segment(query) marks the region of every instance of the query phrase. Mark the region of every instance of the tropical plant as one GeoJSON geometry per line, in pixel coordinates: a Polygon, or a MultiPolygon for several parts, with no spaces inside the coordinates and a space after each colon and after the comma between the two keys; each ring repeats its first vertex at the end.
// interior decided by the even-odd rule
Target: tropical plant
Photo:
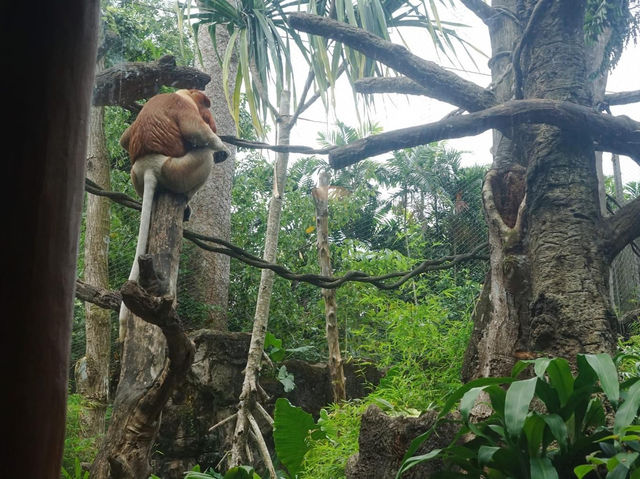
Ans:
{"type": "Polygon", "coordinates": [[[609,470],[605,476],[610,479],[621,477],[637,477],[636,467],[640,449],[635,423],[640,405],[640,381],[636,378],[619,383],[615,362],[606,354],[579,354],[576,361],[577,375],[573,376],[569,362],[562,358],[520,361],[514,366],[511,377],[481,378],[466,384],[452,394],[439,415],[440,421],[459,404],[460,428],[456,437],[448,446],[418,456],[414,455],[422,443],[433,433],[435,426],[414,440],[406,454],[397,477],[416,465],[436,458],[443,460],[446,470],[432,477],[499,478],[516,477],[526,479],[567,478],[576,473],[580,478],[603,463],[609,470]],[[491,406],[491,416],[477,421],[471,417],[478,400],[491,406]],[[533,369],[534,376],[527,379],[517,379],[523,371],[533,369]],[[614,413],[613,424],[607,420],[608,410],[614,413]],[[472,438],[462,443],[465,434],[472,438]]]}

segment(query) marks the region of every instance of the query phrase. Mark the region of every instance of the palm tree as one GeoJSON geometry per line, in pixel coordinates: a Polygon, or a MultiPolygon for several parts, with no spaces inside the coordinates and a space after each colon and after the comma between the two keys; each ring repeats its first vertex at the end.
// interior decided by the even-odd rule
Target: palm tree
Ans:
{"type": "MultiPolygon", "coordinates": [[[[346,71],[351,81],[379,70],[378,65],[353,50],[344,48],[338,43],[331,44],[320,37],[311,36],[307,43],[288,25],[287,14],[304,6],[314,13],[328,15],[364,28],[384,38],[388,38],[388,27],[393,26],[427,26],[436,44],[442,46],[441,38],[449,39],[453,34],[442,25],[436,14],[433,27],[429,13],[422,3],[411,4],[394,1],[361,2],[357,8],[348,1],[341,4],[323,1],[317,3],[304,0],[239,0],[233,4],[226,0],[199,0],[197,13],[191,16],[199,21],[194,26],[197,35],[201,25],[206,25],[211,34],[219,24],[225,26],[231,36],[224,52],[218,52],[223,72],[223,86],[232,117],[239,123],[240,97],[243,85],[255,129],[259,136],[264,136],[263,124],[269,112],[277,126],[278,144],[288,146],[290,134],[300,114],[321,96],[327,106],[326,93],[339,75],[346,71]],[[296,98],[292,54],[294,45],[310,69],[294,110],[290,110],[291,98],[296,98]],[[228,88],[231,57],[236,52],[239,60],[233,91],[228,88]],[[270,79],[273,85],[278,103],[277,109],[271,100],[268,85],[270,79]],[[316,91],[307,98],[315,81],[316,91]]],[[[271,476],[276,476],[259,429],[253,415],[257,414],[266,415],[257,402],[259,389],[257,378],[264,347],[274,273],[266,269],[262,271],[251,342],[232,446],[230,466],[248,462],[246,443],[251,430],[254,434],[258,448],[271,476]]],[[[264,260],[274,263],[276,254],[284,189],[287,176],[288,153],[278,153],[275,166],[273,195],[270,201],[264,252],[264,260]]],[[[215,46],[215,34],[211,38],[215,46]]]]}

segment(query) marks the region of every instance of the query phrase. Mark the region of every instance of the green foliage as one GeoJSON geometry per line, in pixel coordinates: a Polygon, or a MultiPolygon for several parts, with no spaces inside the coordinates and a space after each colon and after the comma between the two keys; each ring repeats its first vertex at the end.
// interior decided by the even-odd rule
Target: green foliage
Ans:
{"type": "Polygon", "coordinates": [[[640,28],[640,13],[637,8],[640,4],[637,0],[588,0],[585,15],[585,38],[587,42],[596,42],[606,30],[611,29],[611,35],[605,47],[605,53],[602,64],[596,73],[613,70],[620,58],[624,47],[631,38],[636,42],[640,28]]]}
{"type": "MultiPolygon", "coordinates": [[[[331,406],[322,412],[318,422],[326,436],[311,438],[300,477],[307,479],[329,478],[334,479],[343,478],[345,464],[349,457],[358,451],[358,437],[361,416],[370,405],[375,404],[389,414],[417,415],[422,411],[441,404],[449,392],[459,386],[460,368],[462,357],[471,330],[470,309],[479,286],[470,283],[462,287],[452,287],[422,299],[420,305],[394,300],[391,294],[384,296],[374,290],[362,286],[352,285],[358,291],[351,294],[355,303],[348,306],[359,310],[358,324],[350,323],[349,347],[354,345],[372,358],[377,365],[389,368],[377,388],[364,399],[331,406]]],[[[342,305],[350,295],[346,294],[337,301],[342,305]]]]}
{"type": "Polygon", "coordinates": [[[126,61],[152,61],[168,54],[175,56],[178,64],[185,65],[193,64],[194,57],[192,43],[187,26],[181,23],[174,3],[168,1],[142,0],[134,2],[118,2],[110,0],[104,3],[102,16],[106,32],[107,46],[106,67],[126,61]]]}
{"type": "Polygon", "coordinates": [[[274,413],[273,435],[277,456],[282,463],[287,469],[291,477],[295,478],[301,468],[304,457],[309,449],[307,439],[311,432],[317,427],[312,416],[304,411],[300,408],[292,406],[288,400],[284,398],[280,398],[276,401],[274,413]]]}
{"type": "Polygon", "coordinates": [[[256,473],[252,467],[243,465],[231,468],[224,475],[209,469],[204,472],[200,472],[200,466],[196,465],[193,469],[185,474],[185,479],[261,479],[261,477],[256,473]]]}
{"type": "Polygon", "coordinates": [[[82,421],[83,413],[91,406],[84,397],[78,394],[71,394],[68,398],[67,403],[66,426],[66,431],[62,464],[64,478],[85,479],[80,468],[80,464],[84,462],[91,463],[97,454],[99,438],[95,437],[86,438],[83,432],[84,425],[82,421]]]}
{"type": "Polygon", "coordinates": [[[615,363],[607,354],[584,354],[577,357],[577,376],[573,375],[569,363],[563,358],[520,361],[515,365],[511,377],[499,378],[482,378],[464,385],[450,395],[439,416],[441,421],[453,409],[458,406],[462,418],[457,436],[450,445],[419,456],[413,456],[421,444],[433,433],[435,426],[412,442],[397,477],[417,464],[437,458],[443,460],[446,469],[436,477],[502,478],[513,477],[537,479],[573,477],[574,469],[580,478],[601,464],[608,467],[607,479],[634,477],[640,445],[634,433],[638,428],[634,425],[640,405],[640,381],[636,378],[619,383],[615,363]],[[492,415],[478,422],[471,420],[471,410],[482,393],[492,408],[492,415]],[[528,379],[517,379],[521,372],[532,368],[535,375],[528,379]],[[606,416],[609,409],[615,413],[613,425],[607,423],[606,416]],[[469,433],[474,438],[463,444],[460,439],[469,433]]]}
{"type": "Polygon", "coordinates": [[[89,472],[82,470],[81,464],[78,458],[75,458],[74,468],[70,474],[63,466],[61,471],[63,479],[89,479],[89,472]]]}

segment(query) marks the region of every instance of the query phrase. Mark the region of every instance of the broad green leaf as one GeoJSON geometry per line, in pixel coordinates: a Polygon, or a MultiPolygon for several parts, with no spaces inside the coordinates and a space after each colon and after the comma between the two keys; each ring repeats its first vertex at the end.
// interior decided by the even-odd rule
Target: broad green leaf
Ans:
{"type": "Polygon", "coordinates": [[[574,380],[568,361],[563,358],[555,358],[547,364],[546,372],[549,378],[549,382],[557,392],[559,397],[561,406],[564,406],[573,392],[574,388],[574,380]]]}
{"type": "Polygon", "coordinates": [[[253,468],[249,466],[241,465],[228,470],[224,475],[224,479],[260,479],[260,476],[255,472],[253,468]]]}
{"type": "Polygon", "coordinates": [[[496,446],[480,446],[477,453],[478,463],[481,465],[485,465],[489,464],[492,459],[494,455],[500,448],[496,446]]]}
{"type": "Polygon", "coordinates": [[[558,473],[553,466],[549,458],[546,457],[540,458],[535,457],[530,459],[530,469],[531,479],[559,479],[558,473]]]}
{"type": "Polygon", "coordinates": [[[480,393],[483,391],[484,387],[477,387],[479,388],[474,388],[466,392],[462,398],[460,404],[460,411],[465,421],[468,421],[470,413],[476,402],[476,400],[480,393]]]}
{"type": "Polygon", "coordinates": [[[581,465],[574,468],[574,473],[576,474],[577,478],[577,479],[581,479],[586,475],[592,471],[595,470],[596,466],[592,464],[587,465],[586,463],[585,465],[581,465]]]}
{"type": "Polygon", "coordinates": [[[504,406],[505,402],[506,392],[503,388],[498,385],[491,385],[486,387],[485,386],[485,391],[489,396],[491,400],[491,404],[495,414],[502,419],[504,416],[504,406]]]}
{"type": "Polygon", "coordinates": [[[285,394],[286,393],[290,392],[295,388],[294,375],[288,372],[286,366],[282,365],[278,371],[278,377],[277,375],[278,380],[283,386],[285,394]]]}
{"type": "Polygon", "coordinates": [[[619,463],[628,470],[632,467],[640,455],[640,453],[636,452],[620,452],[615,456],[619,463]]]}
{"type": "Polygon", "coordinates": [[[524,433],[527,439],[527,444],[529,456],[534,457],[540,455],[545,428],[545,422],[539,414],[533,412],[525,421],[523,428],[524,433]]]}
{"type": "Polygon", "coordinates": [[[309,448],[307,441],[310,431],[316,427],[312,416],[300,408],[291,405],[287,399],[283,398],[278,398],[275,405],[274,415],[273,436],[277,455],[281,462],[285,465],[292,476],[294,477],[300,469],[303,459],[309,448]]]}
{"type": "Polygon", "coordinates": [[[547,414],[543,416],[544,423],[546,423],[555,439],[556,439],[560,447],[561,451],[566,451],[568,443],[568,434],[566,424],[560,416],[556,414],[547,414]]]}
{"type": "Polygon", "coordinates": [[[401,479],[403,473],[415,466],[421,463],[435,458],[439,455],[442,450],[440,449],[434,449],[428,453],[423,455],[412,457],[404,461],[403,462],[396,475],[396,479],[401,479]]]}
{"type": "Polygon", "coordinates": [[[606,477],[608,479],[627,479],[628,475],[628,470],[623,464],[619,463],[613,468],[614,469],[609,471],[606,477]]]}
{"type": "Polygon", "coordinates": [[[640,405],[640,380],[630,387],[626,394],[625,400],[616,412],[614,424],[614,433],[621,434],[624,428],[630,425],[637,416],[640,405]]]}
{"type": "Polygon", "coordinates": [[[560,405],[560,401],[558,397],[558,393],[548,382],[541,380],[537,382],[536,391],[536,395],[539,399],[543,401],[546,407],[548,412],[557,412],[561,409],[560,405]]]}
{"type": "Polygon", "coordinates": [[[537,376],[526,380],[516,381],[511,384],[507,391],[505,401],[505,424],[507,435],[514,438],[519,436],[522,432],[522,428],[529,411],[529,406],[533,397],[538,379],[537,376]]]}
{"type": "Polygon", "coordinates": [[[616,406],[619,400],[619,387],[618,374],[614,363],[610,355],[603,353],[599,354],[586,354],[584,357],[588,363],[598,376],[602,388],[608,399],[616,406]]]}

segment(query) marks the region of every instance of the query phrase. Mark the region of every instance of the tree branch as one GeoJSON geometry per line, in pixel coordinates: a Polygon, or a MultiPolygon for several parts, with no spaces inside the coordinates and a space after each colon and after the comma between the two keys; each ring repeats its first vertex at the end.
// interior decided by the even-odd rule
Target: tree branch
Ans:
{"type": "Polygon", "coordinates": [[[177,66],[173,56],[167,55],[154,62],[133,62],[119,64],[100,73],[96,76],[93,94],[93,106],[119,106],[126,107],[141,99],[150,98],[159,92],[161,86],[169,86],[179,88],[194,88],[202,90],[211,80],[210,76],[192,67],[177,66]]]}
{"type": "Polygon", "coordinates": [[[607,94],[604,98],[602,102],[608,105],[620,105],[629,104],[633,103],[640,102],[640,89],[635,91],[630,91],[607,94]]]}
{"type": "Polygon", "coordinates": [[[296,153],[312,155],[316,154],[319,155],[325,155],[335,148],[334,146],[318,149],[300,145],[272,145],[265,143],[241,139],[234,136],[220,135],[220,139],[224,142],[230,144],[240,147],[251,149],[266,149],[277,152],[281,152],[296,153]]]}
{"type": "Polygon", "coordinates": [[[117,311],[119,311],[122,298],[120,292],[108,290],[91,285],[79,279],[76,279],[76,287],[75,296],[79,299],[96,305],[102,308],[117,311]]]}
{"type": "Polygon", "coordinates": [[[487,25],[491,25],[490,24],[491,19],[495,16],[495,12],[493,8],[488,5],[482,0],[461,0],[462,4],[479,18],[487,25]]]}
{"type": "Polygon", "coordinates": [[[632,243],[635,239],[640,237],[640,197],[638,197],[620,208],[614,216],[609,217],[604,220],[607,233],[605,248],[606,253],[610,261],[628,245],[632,243]]]}
{"type": "Polygon", "coordinates": [[[429,96],[430,97],[434,95],[433,89],[422,86],[410,79],[405,77],[368,77],[354,81],[354,88],[356,92],[365,94],[384,93],[392,93],[429,96]]]}
{"type": "Polygon", "coordinates": [[[363,53],[370,58],[377,60],[401,73],[426,88],[431,90],[434,98],[460,107],[470,111],[477,111],[495,105],[495,98],[493,93],[448,71],[433,62],[425,60],[409,52],[405,47],[392,43],[361,29],[324,17],[302,13],[289,14],[289,22],[295,29],[329,38],[340,42],[363,53]]]}
{"type": "Polygon", "coordinates": [[[437,122],[388,132],[358,140],[350,144],[332,149],[329,153],[330,165],[335,168],[343,168],[366,158],[398,149],[413,147],[445,139],[476,135],[492,128],[500,129],[508,137],[515,127],[523,123],[545,123],[576,132],[582,135],[589,134],[596,143],[597,149],[631,156],[640,165],[640,123],[625,116],[613,116],[596,113],[592,109],[568,102],[535,99],[512,101],[478,112],[455,117],[449,117],[437,122]]]}

